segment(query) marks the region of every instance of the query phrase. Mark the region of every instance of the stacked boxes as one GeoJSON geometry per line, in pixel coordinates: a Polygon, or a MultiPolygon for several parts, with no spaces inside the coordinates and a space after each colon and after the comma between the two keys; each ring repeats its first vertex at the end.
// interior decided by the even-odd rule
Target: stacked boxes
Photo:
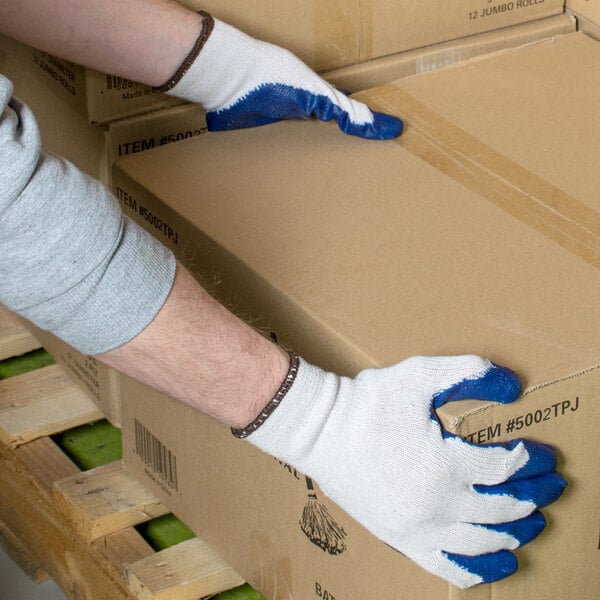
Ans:
{"type": "Polygon", "coordinates": [[[600,44],[581,33],[571,33],[483,56],[355,94],[374,108],[404,117],[407,129],[398,140],[377,143],[342,136],[333,124],[286,122],[265,128],[207,135],[121,160],[114,170],[114,189],[126,212],[143,225],[139,206],[168,225],[175,234],[166,239],[149,226],[200,278],[220,281],[215,294],[312,362],[350,376],[363,368],[391,364],[415,354],[480,354],[519,371],[526,393],[514,406],[468,401],[442,411],[445,427],[477,443],[527,437],[556,445],[570,487],[558,503],[545,510],[550,526],[537,541],[518,551],[522,568],[517,575],[492,585],[461,591],[428,574],[374,538],[318,491],[316,496],[347,535],[343,551],[326,553],[303,533],[300,521],[308,487],[302,474],[232,437],[228,428],[130,379],[123,381],[125,465],[269,600],[319,598],[545,599],[569,597],[594,600],[600,596],[597,501],[600,490],[600,463],[594,441],[600,418],[597,396],[600,389],[600,205],[598,200],[600,141],[600,44]],[[149,456],[139,439],[151,439],[171,468],[149,456]]]}
{"type": "Polygon", "coordinates": [[[195,9],[201,9],[255,37],[288,48],[318,72],[328,71],[415,49],[527,22],[562,13],[565,2],[553,0],[519,0],[507,2],[502,0],[464,0],[450,3],[439,0],[410,1],[376,0],[361,3],[354,0],[302,0],[287,4],[276,0],[261,0],[251,3],[235,0],[224,3],[217,0],[182,0],[183,4],[195,9]]]}
{"type": "Polygon", "coordinates": [[[181,103],[181,100],[162,94],[157,93],[150,87],[125,79],[89,69],[33,48],[29,48],[28,52],[31,74],[41,80],[64,100],[73,106],[75,110],[86,117],[90,123],[105,123],[117,119],[181,103]]]}
{"type": "MultiPolygon", "coordinates": [[[[523,23],[563,13],[563,2],[558,0],[519,0],[512,2],[497,1],[491,4],[486,0],[469,0],[449,5],[439,0],[426,0],[417,4],[406,1],[400,3],[384,0],[362,3],[351,0],[323,0],[319,2],[303,0],[292,4],[268,0],[250,3],[238,1],[226,3],[209,1],[183,0],[182,4],[198,10],[202,9],[256,37],[288,48],[318,72],[328,71],[434,44],[523,23]]],[[[135,82],[86,68],[34,48],[27,48],[27,68],[30,75],[43,81],[45,85],[93,123],[103,123],[178,104],[182,101],[135,82]]]]}
{"type": "MultiPolygon", "coordinates": [[[[110,186],[111,165],[117,157],[145,150],[205,132],[205,112],[200,106],[180,103],[169,109],[155,110],[127,118],[113,120],[102,125],[92,125],[88,118],[89,114],[81,103],[78,109],[74,104],[81,91],[81,83],[85,78],[83,67],[56,60],[38,51],[0,35],[0,71],[13,81],[15,95],[27,103],[37,117],[45,149],[60,155],[77,165],[81,170],[110,186]],[[41,77],[33,76],[31,65],[36,65],[45,75],[41,77]],[[51,75],[50,68],[41,67],[47,59],[55,70],[51,75]],[[67,80],[73,82],[74,97],[68,90],[67,80]],[[55,93],[48,94],[49,88],[55,93]]],[[[119,427],[121,421],[120,412],[119,373],[91,357],[81,353],[53,335],[24,320],[22,322],[53,357],[83,389],[111,423],[119,427]]],[[[112,111],[112,117],[120,111],[112,111]]]]}
{"type": "Polygon", "coordinates": [[[566,5],[567,9],[578,16],[583,18],[596,24],[600,24],[600,2],[597,0],[567,0],[566,5]]]}
{"type": "MultiPolygon", "coordinates": [[[[396,141],[377,143],[342,136],[331,123],[282,123],[259,129],[199,136],[204,127],[202,110],[159,95],[148,89],[27,49],[16,72],[16,91],[37,111],[47,145],[108,184],[110,165],[119,158],[110,183],[125,212],[167,244],[200,278],[221,281],[214,294],[316,364],[349,376],[366,367],[390,364],[415,354],[479,353],[516,369],[524,380],[526,395],[512,407],[465,401],[440,414],[447,428],[477,443],[527,437],[555,444],[570,486],[560,502],[546,510],[550,526],[536,542],[518,552],[523,570],[506,581],[461,592],[427,573],[374,538],[317,490],[318,501],[346,532],[345,546],[327,554],[303,533],[300,520],[308,495],[304,475],[232,437],[226,427],[80,354],[44,331],[36,333],[53,355],[69,369],[112,422],[123,427],[126,467],[270,600],[339,598],[495,600],[564,598],[595,600],[600,596],[597,507],[600,474],[593,442],[600,415],[596,397],[600,388],[598,176],[595,160],[599,154],[600,44],[575,30],[574,18],[564,14],[562,0],[393,3],[342,1],[283,3],[264,0],[255,3],[184,0],[183,4],[207,11],[255,36],[288,48],[335,84],[376,108],[405,118],[406,132],[396,141]],[[162,459],[156,462],[139,440],[150,440],[162,459]],[[176,235],[164,238],[153,222],[166,223],[176,235]],[[44,101],[46,88],[56,91],[57,104],[44,101]]],[[[593,2],[567,2],[590,36],[600,21],[593,2]]],[[[13,50],[1,45],[0,64],[10,68],[13,50]]]]}
{"type": "MultiPolygon", "coordinates": [[[[264,0],[249,7],[246,3],[199,3],[194,0],[183,2],[194,9],[203,9],[251,34],[291,49],[336,86],[351,91],[357,91],[409,75],[428,71],[484,53],[571,31],[575,28],[574,19],[562,13],[562,1],[507,3],[467,2],[451,7],[429,0],[417,7],[407,2],[392,6],[387,2],[378,1],[369,5],[352,2],[299,3],[293,6],[264,0]]],[[[205,131],[205,114],[201,108],[154,92],[145,86],[94,71],[0,36],[0,58],[3,72],[15,82],[15,94],[27,102],[37,115],[46,148],[63,156],[111,187],[111,169],[115,159],[195,136],[205,131]]],[[[90,357],[85,356],[50,334],[36,329],[36,333],[56,359],[70,371],[114,425],[120,425],[119,374],[90,357]]]]}

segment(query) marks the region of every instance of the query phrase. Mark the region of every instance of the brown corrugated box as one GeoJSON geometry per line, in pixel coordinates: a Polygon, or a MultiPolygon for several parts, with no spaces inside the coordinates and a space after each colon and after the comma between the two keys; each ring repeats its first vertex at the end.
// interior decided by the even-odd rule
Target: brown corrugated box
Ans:
{"type": "Polygon", "coordinates": [[[48,86],[44,81],[32,76],[30,63],[32,49],[16,42],[0,34],[0,54],[4,56],[0,72],[12,81],[14,88],[14,96],[24,101],[35,114],[42,137],[44,148],[62,156],[77,165],[82,171],[107,183],[107,166],[103,132],[101,128],[90,125],[85,117],[76,111],[68,100],[57,95],[48,93],[48,86]]]}
{"type": "Polygon", "coordinates": [[[27,76],[43,82],[48,90],[67,103],[91,124],[99,124],[149,111],[182,103],[182,100],[163,94],[156,93],[152,88],[133,81],[99,72],[14,41],[4,37],[2,44],[7,55],[18,54],[26,57],[22,64],[27,76]]]}
{"type": "MultiPolygon", "coordinates": [[[[44,84],[35,78],[28,77],[23,65],[29,58],[27,47],[23,46],[20,53],[11,52],[4,65],[4,72],[15,82],[15,93],[31,106],[38,118],[46,146],[69,159],[88,172],[110,185],[112,163],[118,158],[205,133],[205,112],[199,105],[187,104],[156,110],[111,122],[101,127],[90,125],[66,103],[57,97],[48,98],[44,84]]],[[[333,82],[353,90],[362,89],[370,82],[389,81],[393,78],[436,68],[496,49],[525,43],[575,30],[573,17],[562,15],[446,43],[419,52],[411,52],[332,73],[324,75],[333,82]]],[[[92,358],[81,353],[49,333],[32,326],[31,329],[52,355],[82,386],[99,408],[114,425],[121,425],[120,409],[121,401],[118,374],[92,358]]]]}
{"type": "Polygon", "coordinates": [[[463,0],[456,2],[445,2],[438,0],[407,1],[375,0],[357,2],[353,0],[306,0],[294,3],[266,0],[249,3],[242,0],[231,0],[226,3],[215,0],[182,0],[181,3],[192,8],[205,10],[253,36],[282,46],[293,52],[314,69],[320,72],[335,69],[410,50],[559,14],[564,11],[564,2],[553,0],[519,0],[508,2],[500,0],[463,0]]]}
{"type": "MultiPolygon", "coordinates": [[[[20,45],[15,46],[13,41],[0,37],[0,48],[8,51],[0,51],[0,71],[12,80],[14,87],[14,94],[26,103],[35,114],[41,131],[44,147],[66,158],[90,175],[110,186],[110,167],[118,154],[140,151],[198,133],[205,128],[204,111],[197,105],[183,105],[111,122],[105,127],[93,126],[68,103],[56,96],[49,97],[44,83],[30,74],[26,65],[30,57],[28,46],[20,45]]],[[[42,345],[82,388],[111,423],[118,427],[121,421],[119,383],[119,374],[90,356],[84,355],[52,334],[36,327],[28,321],[15,318],[15,333],[27,330],[33,334],[13,348],[24,352],[42,345]]],[[[10,312],[0,306],[0,311],[10,312]]]]}
{"type": "Polygon", "coordinates": [[[219,282],[215,294],[315,363],[344,374],[393,363],[415,354],[481,354],[519,371],[526,394],[511,406],[467,402],[441,414],[447,427],[479,444],[522,436],[554,444],[570,486],[558,503],[544,510],[550,524],[541,537],[518,552],[521,572],[496,584],[461,591],[433,577],[371,536],[317,490],[318,499],[347,534],[345,551],[329,555],[304,535],[299,522],[308,495],[304,476],[231,436],[227,428],[137,383],[124,380],[124,458],[127,468],[270,600],[322,598],[401,600],[418,598],[464,600],[561,599],[596,600],[600,595],[599,523],[600,463],[595,441],[600,420],[600,275],[600,171],[597,167],[600,145],[600,44],[582,34],[574,33],[472,60],[356,95],[375,107],[404,116],[407,130],[399,140],[378,143],[342,136],[335,127],[319,123],[280,123],[267,128],[203,136],[119,161],[114,174],[115,190],[126,211],[173,249],[202,278],[219,282]],[[149,439],[165,460],[155,462],[146,450],[149,439]]]}
{"type": "Polygon", "coordinates": [[[566,8],[577,15],[597,24],[600,24],[600,0],[566,0],[566,8]]]}
{"type": "Polygon", "coordinates": [[[40,348],[40,344],[29,332],[25,327],[17,315],[2,305],[0,305],[0,360],[8,359],[13,357],[18,356],[40,348]]]}
{"type": "Polygon", "coordinates": [[[51,333],[37,327],[28,321],[22,320],[23,324],[40,344],[53,358],[56,362],[62,366],[76,384],[85,392],[95,405],[110,422],[117,427],[121,427],[121,395],[120,386],[121,374],[112,368],[100,362],[92,356],[83,354],[51,333]]]}
{"type": "Polygon", "coordinates": [[[594,22],[578,15],[576,18],[578,30],[595,39],[600,41],[600,18],[598,22],[594,22]]]}
{"type": "Polygon", "coordinates": [[[397,79],[436,70],[481,55],[502,49],[517,46],[541,39],[575,31],[577,23],[572,15],[564,14],[550,17],[489,32],[477,34],[462,38],[388,56],[324,73],[323,77],[338,88],[353,92],[376,87],[397,79]]]}
{"type": "MultiPolygon", "coordinates": [[[[292,51],[318,72],[328,71],[417,48],[531,21],[565,12],[563,2],[558,0],[517,0],[513,2],[498,1],[491,4],[482,0],[466,0],[450,4],[437,0],[395,3],[388,0],[373,0],[366,2],[351,0],[306,0],[294,3],[266,0],[250,3],[239,0],[226,3],[212,1],[184,0],[182,4],[198,10],[202,9],[256,37],[279,45],[292,51]]],[[[151,87],[85,67],[27,46],[28,74],[45,82],[48,87],[73,106],[92,123],[103,123],[178,104],[183,101],[164,94],[159,94],[151,87]]]]}
{"type": "Polygon", "coordinates": [[[112,165],[115,161],[122,157],[202,134],[207,131],[206,126],[206,113],[200,105],[187,103],[182,105],[149,112],[125,119],[113,121],[105,127],[105,139],[108,165],[112,165]]]}

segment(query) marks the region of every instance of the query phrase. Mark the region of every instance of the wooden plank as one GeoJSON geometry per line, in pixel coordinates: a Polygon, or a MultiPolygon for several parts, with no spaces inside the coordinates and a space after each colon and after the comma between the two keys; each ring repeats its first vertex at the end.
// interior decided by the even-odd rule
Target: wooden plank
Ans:
{"type": "Polygon", "coordinates": [[[60,365],[51,365],[35,371],[0,381],[0,442],[12,447],[16,447],[29,441],[73,427],[103,418],[102,413],[79,387],[75,385],[68,375],[60,365]]]}
{"type": "Polygon", "coordinates": [[[134,528],[127,528],[127,529],[99,539],[91,543],[115,565],[121,565],[124,579],[125,577],[125,565],[136,562],[151,555],[155,554],[155,551],[134,528]]]}
{"type": "MultiPolygon", "coordinates": [[[[112,544],[112,553],[105,553],[103,544],[90,544],[79,535],[66,515],[56,506],[51,490],[53,477],[65,478],[77,472],[77,468],[49,438],[42,438],[14,449],[0,444],[0,519],[31,552],[32,556],[63,590],[69,600],[137,600],[136,595],[129,590],[125,575],[123,562],[115,562],[115,552],[120,544],[112,544]]],[[[129,544],[123,543],[121,538],[120,547],[128,547],[128,560],[134,560],[148,555],[148,547],[137,540],[129,544]]],[[[130,532],[134,538],[139,535],[134,530],[130,529],[119,533],[123,536],[130,532]]]]}
{"type": "Polygon", "coordinates": [[[0,532],[18,554],[22,564],[40,577],[51,577],[64,591],[69,600],[197,600],[240,585],[245,581],[197,537],[156,553],[132,525],[168,513],[167,509],[126,472],[119,461],[83,473],[47,435],[102,417],[96,411],[91,415],[81,408],[81,399],[87,400],[57,364],[28,374],[0,381],[0,427],[6,427],[10,434],[8,443],[0,443],[0,532]],[[13,435],[16,429],[7,427],[20,420],[6,417],[21,408],[21,423],[26,425],[18,435],[13,435]],[[54,405],[69,405],[77,417],[69,416],[67,426],[54,405]],[[27,435],[42,436],[26,443],[27,435]],[[70,405],[72,389],[77,400],[70,405]]]}
{"type": "Polygon", "coordinates": [[[127,566],[126,571],[130,587],[139,600],[192,600],[224,591],[243,584],[244,580],[201,540],[194,538],[161,551],[149,557],[127,566]]]}
{"type": "Polygon", "coordinates": [[[39,561],[34,558],[31,553],[11,531],[6,525],[0,522],[0,543],[4,548],[7,554],[20,569],[31,579],[36,583],[40,583],[49,580],[49,576],[40,565],[39,561]]]}
{"type": "Polygon", "coordinates": [[[91,541],[171,512],[133,477],[125,471],[121,461],[117,461],[68,477],[54,483],[54,495],[57,503],[73,523],[79,532],[86,540],[91,541]]]}
{"type": "Polygon", "coordinates": [[[37,340],[25,327],[17,315],[2,305],[0,305],[0,360],[2,360],[23,354],[41,347],[41,344],[37,340]]]}

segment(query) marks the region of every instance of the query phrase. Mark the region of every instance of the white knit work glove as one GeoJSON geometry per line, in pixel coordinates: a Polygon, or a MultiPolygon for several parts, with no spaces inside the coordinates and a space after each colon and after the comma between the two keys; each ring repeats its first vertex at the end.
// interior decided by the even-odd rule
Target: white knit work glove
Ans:
{"type": "Polygon", "coordinates": [[[353,379],[336,376],[299,359],[297,377],[275,410],[266,417],[259,416],[245,431],[248,441],[313,478],[325,494],[385,543],[401,552],[427,570],[462,588],[501,579],[517,571],[517,559],[511,551],[532,540],[544,529],[545,519],[537,509],[557,500],[567,484],[556,470],[556,454],[551,447],[520,439],[504,444],[473,445],[443,430],[434,410],[446,402],[469,398],[509,403],[517,399],[521,383],[513,372],[476,356],[454,357],[414,357],[390,368],[365,370],[353,379]]]}
{"type": "Polygon", "coordinates": [[[372,112],[366,105],[350,99],[327,83],[290,52],[274,45],[257,40],[203,12],[204,24],[199,53],[197,48],[170,81],[158,90],[202,105],[207,111],[207,125],[210,132],[259,126],[284,119],[316,117],[324,122],[334,119],[344,133],[371,139],[391,139],[401,134],[403,124],[401,120],[393,116],[372,112]]]}

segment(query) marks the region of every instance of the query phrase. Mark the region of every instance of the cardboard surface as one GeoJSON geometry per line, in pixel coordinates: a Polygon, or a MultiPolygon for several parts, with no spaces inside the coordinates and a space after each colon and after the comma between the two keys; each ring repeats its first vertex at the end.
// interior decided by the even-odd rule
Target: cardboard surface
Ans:
{"type": "Polygon", "coordinates": [[[83,354],[71,346],[47,331],[40,329],[28,321],[23,320],[27,328],[57,363],[61,365],[74,381],[88,396],[105,417],[116,427],[121,427],[121,408],[120,373],[100,362],[92,356],[83,354]]]}
{"type": "Polygon", "coordinates": [[[180,99],[157,93],[150,87],[128,80],[96,71],[17,42],[5,36],[1,36],[0,44],[6,56],[20,56],[22,72],[25,77],[37,80],[43,84],[46,90],[70,106],[87,120],[88,124],[104,123],[161,108],[183,103],[180,99]]]}
{"type": "Polygon", "coordinates": [[[16,42],[0,34],[0,53],[5,57],[0,63],[1,72],[12,81],[14,88],[14,95],[28,105],[35,115],[42,137],[44,148],[62,156],[77,165],[81,170],[94,177],[101,179],[104,183],[108,182],[103,129],[89,125],[87,118],[74,108],[73,104],[67,97],[48,92],[48,85],[42,80],[32,75],[31,48],[16,42]]]}
{"type": "Polygon", "coordinates": [[[120,119],[107,124],[105,131],[105,140],[107,156],[107,163],[110,167],[109,176],[110,181],[112,170],[112,166],[116,160],[128,155],[140,152],[199,135],[206,132],[206,113],[200,105],[186,103],[182,105],[161,109],[124,119],[120,119]]]}
{"type": "MultiPolygon", "coordinates": [[[[183,0],[181,3],[195,10],[205,10],[251,35],[291,50],[312,68],[321,72],[366,62],[370,60],[463,37],[532,21],[564,12],[563,2],[556,0],[517,0],[513,2],[498,1],[491,4],[482,0],[467,0],[449,5],[438,0],[396,3],[385,0],[358,3],[353,0],[302,1],[291,4],[266,0],[250,4],[238,0],[224,4],[210,0],[183,0]]],[[[84,67],[37,49],[13,42],[11,52],[20,52],[24,46],[28,57],[25,64],[29,75],[45,83],[51,91],[70,104],[92,123],[103,123],[179,104],[184,101],[157,92],[149,86],[84,67]]]]}
{"type": "Polygon", "coordinates": [[[267,128],[202,136],[119,161],[114,174],[115,191],[125,211],[168,245],[205,280],[216,282],[215,294],[318,365],[350,375],[365,367],[387,365],[415,354],[480,354],[516,369],[523,378],[526,394],[511,407],[469,401],[442,414],[446,426],[478,444],[523,436],[555,444],[570,487],[558,503],[545,510],[550,526],[539,539],[518,552],[522,570],[515,576],[493,585],[460,591],[431,576],[376,540],[317,491],[319,500],[347,534],[345,550],[330,555],[311,542],[298,526],[307,497],[303,475],[231,437],[227,428],[130,380],[125,381],[123,427],[126,465],[181,518],[270,600],[324,598],[543,600],[569,597],[596,600],[600,594],[600,563],[597,500],[600,493],[600,461],[594,440],[600,421],[600,277],[599,177],[595,159],[600,153],[600,44],[579,33],[497,53],[365,92],[357,97],[405,117],[408,128],[398,141],[372,142],[342,136],[335,126],[318,123],[280,123],[267,128]],[[145,451],[144,439],[150,439],[176,469],[177,477],[145,451]]]}
{"type": "Polygon", "coordinates": [[[474,35],[413,50],[391,55],[324,73],[323,77],[338,88],[354,92],[380,86],[396,79],[435,70],[504,48],[515,47],[541,39],[576,31],[576,19],[571,15],[563,14],[497,30],[474,35]]]}
{"type": "Polygon", "coordinates": [[[597,24],[600,24],[600,0],[566,0],[566,8],[579,16],[581,16],[597,24]]]}
{"type": "Polygon", "coordinates": [[[600,41],[600,18],[598,24],[582,17],[577,16],[577,24],[578,30],[598,41],[600,41]]]}
{"type": "Polygon", "coordinates": [[[465,0],[450,3],[437,0],[424,0],[420,2],[380,0],[357,2],[353,0],[305,0],[293,3],[284,3],[271,0],[249,3],[237,0],[225,3],[214,0],[182,0],[181,3],[197,10],[201,9],[253,36],[289,49],[317,71],[330,70],[401,52],[562,13],[565,4],[556,0],[518,0],[513,2],[478,0],[465,0]]]}

